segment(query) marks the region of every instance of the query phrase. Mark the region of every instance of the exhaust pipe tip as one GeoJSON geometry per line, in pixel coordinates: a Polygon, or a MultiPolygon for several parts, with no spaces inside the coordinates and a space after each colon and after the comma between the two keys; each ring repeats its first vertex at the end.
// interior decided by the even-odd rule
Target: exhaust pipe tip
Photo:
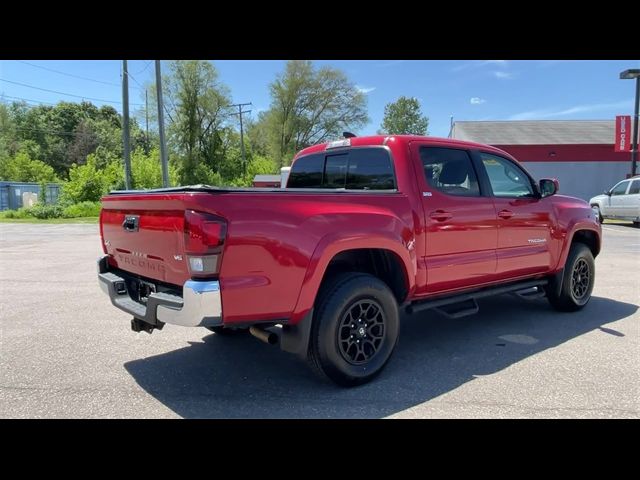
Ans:
{"type": "Polygon", "coordinates": [[[250,326],[249,331],[253,336],[267,344],[272,345],[276,345],[279,340],[279,336],[275,333],[261,328],[257,326],[250,326]]]}

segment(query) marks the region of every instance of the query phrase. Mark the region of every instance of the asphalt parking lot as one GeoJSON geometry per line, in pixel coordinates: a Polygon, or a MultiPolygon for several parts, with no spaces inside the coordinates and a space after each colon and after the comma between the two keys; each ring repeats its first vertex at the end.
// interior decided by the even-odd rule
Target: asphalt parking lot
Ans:
{"type": "Polygon", "coordinates": [[[544,299],[525,301],[509,295],[482,300],[479,315],[451,321],[432,313],[403,319],[400,343],[388,367],[375,382],[349,391],[318,381],[304,363],[249,336],[221,337],[201,328],[191,329],[169,326],[152,334],[130,332],[129,316],[113,307],[97,285],[95,260],[101,252],[97,225],[50,225],[0,224],[0,418],[169,418],[373,418],[388,417],[421,418],[640,417],[640,230],[626,225],[604,225],[604,249],[596,261],[597,279],[591,302],[581,313],[557,314],[544,299]]]}

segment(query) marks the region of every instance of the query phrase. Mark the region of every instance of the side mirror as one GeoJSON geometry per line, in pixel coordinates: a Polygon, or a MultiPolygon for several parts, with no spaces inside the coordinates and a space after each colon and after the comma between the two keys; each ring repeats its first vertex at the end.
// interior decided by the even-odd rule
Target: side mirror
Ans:
{"type": "Polygon", "coordinates": [[[543,198],[554,195],[559,191],[559,183],[557,179],[541,179],[539,183],[539,188],[542,199],[543,198]]]}
{"type": "Polygon", "coordinates": [[[611,196],[611,191],[609,190],[605,190],[604,193],[605,195],[610,196],[611,196]]]}

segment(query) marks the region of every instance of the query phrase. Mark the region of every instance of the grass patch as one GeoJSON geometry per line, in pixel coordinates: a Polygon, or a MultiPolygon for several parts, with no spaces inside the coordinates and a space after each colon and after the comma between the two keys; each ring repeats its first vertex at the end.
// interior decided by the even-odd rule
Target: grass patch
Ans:
{"type": "Polygon", "coordinates": [[[100,217],[90,217],[68,218],[60,218],[40,219],[31,217],[18,219],[12,218],[0,218],[0,223],[16,223],[39,224],[97,224],[100,217]]]}

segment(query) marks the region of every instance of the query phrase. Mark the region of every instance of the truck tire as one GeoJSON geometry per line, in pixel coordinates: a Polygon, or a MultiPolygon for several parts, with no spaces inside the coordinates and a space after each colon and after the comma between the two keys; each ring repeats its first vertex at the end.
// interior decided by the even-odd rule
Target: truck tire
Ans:
{"type": "Polygon", "coordinates": [[[389,360],[397,343],[399,331],[399,312],[396,300],[392,292],[384,282],[371,275],[359,273],[341,273],[332,278],[322,289],[316,301],[315,314],[312,326],[308,356],[308,361],[313,370],[322,377],[327,378],[341,386],[350,387],[363,384],[371,380],[381,372],[389,360]]]}
{"type": "Polygon", "coordinates": [[[599,223],[602,224],[604,219],[603,219],[600,208],[598,205],[593,205],[591,206],[594,212],[595,213],[599,223]]]}
{"type": "Polygon", "coordinates": [[[572,243],[565,266],[560,293],[553,286],[549,286],[546,291],[549,302],[556,310],[563,311],[576,311],[581,309],[588,303],[594,286],[595,276],[595,262],[591,251],[584,243],[572,243]]]}

